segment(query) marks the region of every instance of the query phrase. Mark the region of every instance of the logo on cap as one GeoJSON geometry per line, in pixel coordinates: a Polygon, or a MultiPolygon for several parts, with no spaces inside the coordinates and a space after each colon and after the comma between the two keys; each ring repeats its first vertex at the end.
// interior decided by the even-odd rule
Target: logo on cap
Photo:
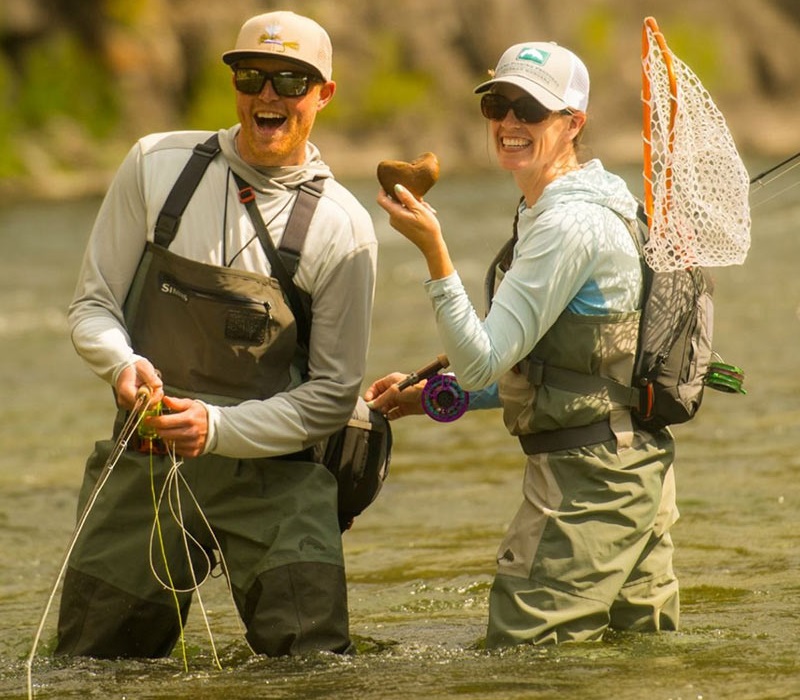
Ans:
{"type": "Polygon", "coordinates": [[[265,27],[265,33],[260,35],[259,40],[259,44],[268,44],[275,47],[279,50],[284,51],[287,49],[299,50],[299,42],[293,42],[281,41],[280,36],[283,28],[278,24],[270,24],[265,27]]]}
{"type": "Polygon", "coordinates": [[[530,61],[539,65],[544,65],[550,57],[550,52],[535,48],[529,47],[524,47],[517,56],[518,59],[523,60],[530,61]]]}

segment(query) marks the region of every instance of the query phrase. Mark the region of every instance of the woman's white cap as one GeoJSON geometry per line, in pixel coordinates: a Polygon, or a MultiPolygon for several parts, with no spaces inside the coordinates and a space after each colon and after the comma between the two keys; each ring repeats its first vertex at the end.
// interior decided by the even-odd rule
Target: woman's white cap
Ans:
{"type": "Polygon", "coordinates": [[[583,62],[571,51],[552,42],[530,42],[513,45],[504,52],[492,74],[492,78],[476,87],[474,93],[483,93],[498,83],[508,83],[520,87],[550,110],[557,111],[567,108],[582,112],[587,111],[590,81],[587,69],[583,62]]]}

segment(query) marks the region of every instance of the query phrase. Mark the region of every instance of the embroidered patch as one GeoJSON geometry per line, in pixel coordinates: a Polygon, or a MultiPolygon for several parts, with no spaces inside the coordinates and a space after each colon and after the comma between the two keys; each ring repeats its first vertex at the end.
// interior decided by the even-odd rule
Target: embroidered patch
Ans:
{"type": "Polygon", "coordinates": [[[284,53],[286,49],[299,50],[299,42],[290,41],[284,41],[280,39],[283,28],[278,24],[265,25],[265,33],[259,37],[259,43],[263,44],[267,44],[284,53]]]}
{"type": "Polygon", "coordinates": [[[516,59],[530,61],[539,65],[544,65],[550,57],[551,53],[540,49],[525,47],[520,52],[516,59]]]}

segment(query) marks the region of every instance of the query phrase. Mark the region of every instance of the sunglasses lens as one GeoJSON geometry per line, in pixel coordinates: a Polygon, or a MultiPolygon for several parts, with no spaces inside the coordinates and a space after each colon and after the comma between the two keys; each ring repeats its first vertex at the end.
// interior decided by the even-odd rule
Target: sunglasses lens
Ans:
{"type": "Polygon", "coordinates": [[[534,124],[542,122],[551,114],[551,110],[548,109],[532,97],[525,96],[518,99],[513,103],[514,113],[521,122],[534,124]]]}
{"type": "Polygon", "coordinates": [[[512,101],[502,95],[494,93],[486,93],[481,100],[481,111],[485,118],[496,121],[502,121],[506,116],[509,109],[513,109],[514,114],[518,120],[524,123],[536,124],[545,120],[552,112],[532,97],[524,96],[512,101]]]}
{"type": "Polygon", "coordinates": [[[290,72],[280,72],[272,75],[272,83],[276,93],[280,96],[289,97],[296,97],[305,95],[308,89],[309,77],[307,74],[290,72]]]}
{"type": "Polygon", "coordinates": [[[508,111],[511,107],[511,101],[502,95],[491,93],[487,93],[482,96],[480,104],[482,115],[486,118],[491,120],[500,121],[504,119],[508,111]]]}
{"type": "Polygon", "coordinates": [[[234,71],[234,78],[236,89],[240,92],[251,95],[260,93],[269,77],[267,73],[256,69],[242,68],[236,68],[234,71]]]}
{"type": "Polygon", "coordinates": [[[308,90],[309,83],[313,78],[307,74],[288,71],[270,73],[254,68],[235,68],[234,73],[234,78],[236,89],[244,94],[255,95],[262,91],[269,79],[277,95],[284,97],[297,97],[305,95],[308,90]]]}

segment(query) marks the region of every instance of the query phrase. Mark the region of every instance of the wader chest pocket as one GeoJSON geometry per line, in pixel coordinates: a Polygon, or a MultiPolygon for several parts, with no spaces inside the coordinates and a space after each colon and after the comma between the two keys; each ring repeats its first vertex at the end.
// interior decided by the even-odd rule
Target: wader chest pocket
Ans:
{"type": "Polygon", "coordinates": [[[205,316],[209,322],[216,324],[221,321],[224,338],[234,343],[249,345],[261,345],[266,341],[271,317],[271,306],[269,301],[256,299],[227,292],[204,289],[179,281],[171,275],[162,272],[159,276],[159,289],[161,293],[175,298],[188,305],[205,303],[211,305],[210,313],[205,316]]]}

